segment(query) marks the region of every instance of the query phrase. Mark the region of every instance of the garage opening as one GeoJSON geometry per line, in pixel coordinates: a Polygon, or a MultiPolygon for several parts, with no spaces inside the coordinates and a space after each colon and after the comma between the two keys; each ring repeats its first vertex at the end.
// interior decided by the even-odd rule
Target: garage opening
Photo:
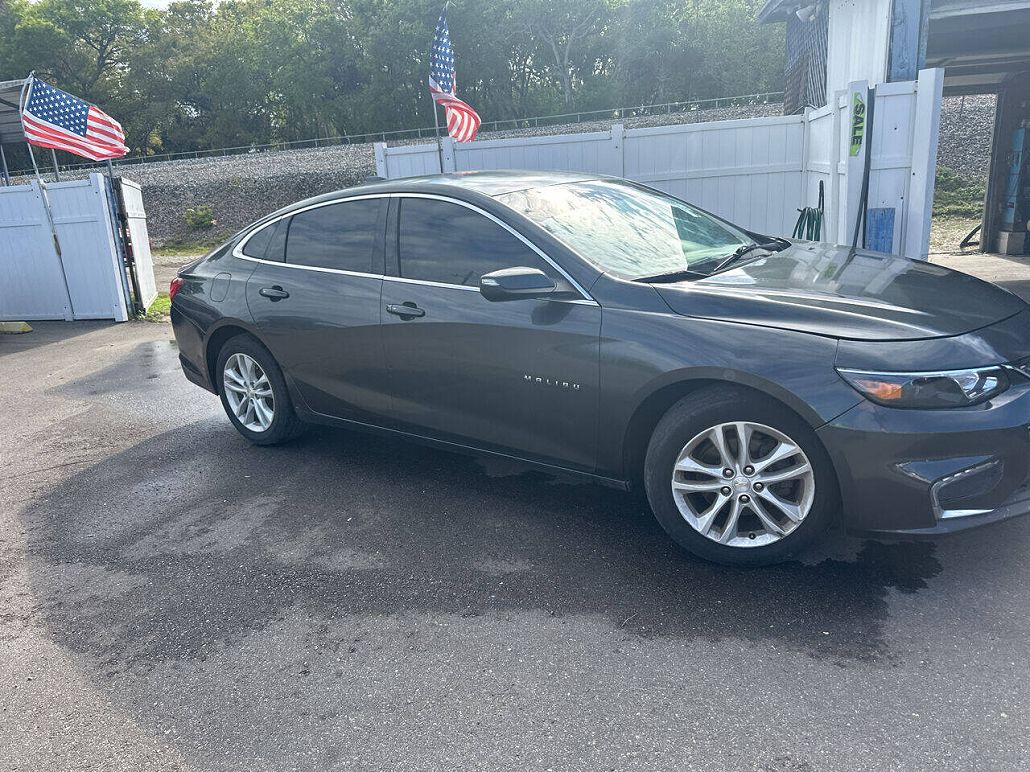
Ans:
{"type": "Polygon", "coordinates": [[[936,246],[951,250],[972,250],[1015,257],[1029,254],[1028,227],[1030,216],[1030,70],[1030,2],[1019,0],[985,3],[974,0],[936,0],[932,3],[926,56],[927,66],[945,68],[945,97],[952,106],[958,101],[959,108],[943,111],[938,171],[936,246]],[[986,146],[977,134],[988,128],[984,113],[990,114],[990,143],[986,146]],[[982,196],[979,208],[974,204],[982,196]]]}

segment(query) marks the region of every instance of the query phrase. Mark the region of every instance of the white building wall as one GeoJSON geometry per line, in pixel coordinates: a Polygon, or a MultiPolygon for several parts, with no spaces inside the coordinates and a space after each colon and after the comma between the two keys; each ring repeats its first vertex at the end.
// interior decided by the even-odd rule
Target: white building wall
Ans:
{"type": "Polygon", "coordinates": [[[873,87],[887,80],[889,47],[891,32],[891,0],[830,0],[828,28],[827,95],[833,95],[840,91],[849,89],[849,84],[858,81],[866,81],[873,87]]]}

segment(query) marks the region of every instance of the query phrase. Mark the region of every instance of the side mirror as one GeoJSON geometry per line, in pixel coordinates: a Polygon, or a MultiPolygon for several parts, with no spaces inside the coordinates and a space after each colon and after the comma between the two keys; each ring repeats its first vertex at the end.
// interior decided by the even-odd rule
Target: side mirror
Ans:
{"type": "Polygon", "coordinates": [[[484,298],[491,301],[501,301],[538,298],[551,294],[557,289],[556,283],[541,270],[527,267],[514,267],[496,271],[483,275],[480,280],[480,291],[484,298]]]}

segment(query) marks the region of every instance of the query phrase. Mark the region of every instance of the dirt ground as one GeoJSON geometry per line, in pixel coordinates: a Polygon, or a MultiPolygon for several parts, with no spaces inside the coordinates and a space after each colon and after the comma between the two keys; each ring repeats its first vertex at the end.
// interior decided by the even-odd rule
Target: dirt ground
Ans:
{"type": "Polygon", "coordinates": [[[971,253],[976,251],[976,247],[960,251],[959,246],[962,241],[981,221],[971,218],[938,218],[933,219],[930,238],[930,255],[971,253]]]}

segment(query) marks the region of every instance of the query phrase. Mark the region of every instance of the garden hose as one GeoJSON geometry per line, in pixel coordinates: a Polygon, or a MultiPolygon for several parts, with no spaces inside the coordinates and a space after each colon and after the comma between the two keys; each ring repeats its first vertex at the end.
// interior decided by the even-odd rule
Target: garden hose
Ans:
{"type": "Polygon", "coordinates": [[[824,184],[820,180],[819,187],[818,206],[799,209],[799,216],[792,235],[793,238],[811,241],[820,241],[824,214],[824,184]]]}

